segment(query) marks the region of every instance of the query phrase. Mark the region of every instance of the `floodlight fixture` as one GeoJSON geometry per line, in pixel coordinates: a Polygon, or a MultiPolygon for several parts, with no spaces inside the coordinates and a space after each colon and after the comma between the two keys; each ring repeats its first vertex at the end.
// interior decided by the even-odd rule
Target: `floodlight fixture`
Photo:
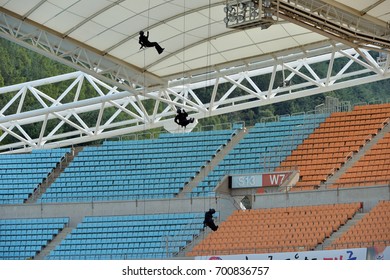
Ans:
{"type": "Polygon", "coordinates": [[[271,0],[227,0],[224,9],[226,16],[224,19],[227,28],[234,28],[245,29],[255,27],[261,27],[261,29],[266,29],[277,21],[273,18],[275,11],[276,4],[274,8],[271,0]]]}

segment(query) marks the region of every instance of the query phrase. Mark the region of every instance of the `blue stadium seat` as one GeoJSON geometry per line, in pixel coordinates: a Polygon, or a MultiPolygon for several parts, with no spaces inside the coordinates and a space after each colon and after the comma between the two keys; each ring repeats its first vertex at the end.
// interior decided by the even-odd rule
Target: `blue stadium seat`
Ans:
{"type": "Polygon", "coordinates": [[[203,217],[204,213],[177,213],[173,214],[163,214],[120,216],[94,217],[85,217],[81,223],[49,254],[48,259],[58,259],[58,255],[63,259],[128,259],[161,258],[172,257],[198,234],[203,227],[203,217]]]}
{"type": "Polygon", "coordinates": [[[87,201],[120,200],[135,199],[139,198],[150,199],[171,198],[178,194],[185,184],[199,172],[201,167],[211,160],[218,147],[227,143],[234,134],[236,130],[225,130],[221,131],[212,131],[188,133],[180,135],[163,134],[157,139],[120,141],[105,141],[101,147],[87,147],[70,163],[68,167],[43,195],[38,203],[53,202],[87,201]]]}
{"type": "Polygon", "coordinates": [[[35,150],[31,153],[26,154],[0,155],[0,204],[19,204],[24,202],[34,191],[34,190],[47,176],[56,166],[66,154],[70,152],[70,148],[61,148],[63,149],[43,150],[35,150]]]}
{"type": "Polygon", "coordinates": [[[275,169],[295,148],[301,142],[312,133],[317,126],[329,115],[325,114],[317,114],[315,115],[306,115],[286,116],[280,117],[279,121],[263,123],[257,123],[249,132],[220,163],[214,170],[210,172],[188,196],[213,196],[213,190],[226,173],[230,173],[230,170],[235,173],[242,173],[263,172],[275,169]]]}
{"type": "Polygon", "coordinates": [[[6,260],[13,259],[17,259],[21,260],[34,257],[42,248],[44,246],[53,239],[56,234],[64,228],[69,221],[69,218],[38,218],[36,219],[14,219],[0,220],[0,227],[1,231],[0,240],[0,259],[6,260]]]}

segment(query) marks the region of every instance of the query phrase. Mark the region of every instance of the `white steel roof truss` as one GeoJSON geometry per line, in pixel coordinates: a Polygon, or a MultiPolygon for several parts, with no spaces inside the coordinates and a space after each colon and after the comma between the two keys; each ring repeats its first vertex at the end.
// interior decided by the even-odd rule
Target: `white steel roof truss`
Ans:
{"type": "Polygon", "coordinates": [[[173,121],[177,107],[184,108],[193,118],[202,118],[279,102],[373,81],[389,78],[390,74],[388,61],[384,66],[378,64],[368,51],[351,49],[341,50],[335,47],[331,53],[284,62],[282,57],[273,60],[273,65],[260,69],[246,70],[241,73],[230,75],[222,75],[223,71],[215,79],[212,74],[210,79],[192,84],[183,83],[183,85],[152,92],[134,94],[126,91],[119,92],[117,86],[111,86],[85,73],[77,72],[2,88],[0,94],[16,92],[5,107],[1,109],[0,127],[3,131],[2,140],[7,136],[14,137],[17,143],[0,146],[0,152],[23,151],[45,147],[60,147],[99,139],[103,139],[158,127],[163,127],[165,123],[173,121]],[[269,79],[269,84],[262,91],[252,78],[256,76],[269,74],[273,77],[285,70],[289,70],[289,74],[284,78],[292,80],[296,76],[303,78],[303,82],[295,84],[276,85],[274,78],[269,79]],[[55,98],[42,91],[39,87],[48,84],[61,82],[71,80],[70,85],[55,98]],[[42,108],[30,111],[23,111],[24,96],[28,94],[33,95],[42,108]],[[90,83],[96,92],[96,97],[83,100],[79,100],[79,94],[83,83],[90,83]],[[22,126],[33,123],[42,124],[41,129],[36,139],[32,138],[22,126]],[[311,65],[323,61],[330,61],[325,77],[321,77],[311,65]],[[207,103],[197,97],[194,90],[213,86],[207,103]],[[83,118],[82,113],[97,111],[97,118],[94,124],[87,124],[83,118]],[[344,66],[336,72],[333,61],[339,58],[348,58],[344,66]],[[102,124],[104,110],[112,107],[118,109],[102,124]],[[50,131],[46,131],[48,122],[53,119],[58,119],[58,124],[50,131]],[[149,115],[143,103],[147,101],[153,103],[153,112],[149,115]],[[63,103],[64,99],[75,90],[73,102],[63,103]],[[232,84],[225,92],[218,92],[222,83],[232,84]],[[129,115],[127,120],[115,121],[121,112],[129,115]],[[18,105],[15,113],[7,114],[7,110],[14,104],[18,105]],[[74,130],[66,132],[59,132],[66,123],[74,130]],[[351,71],[351,65],[359,64],[361,69],[351,71]],[[241,89],[239,97],[231,94],[237,89],[241,89]],[[252,88],[242,84],[245,80],[252,88]],[[360,54],[364,54],[364,60],[359,59],[360,54]],[[302,72],[304,68],[311,76],[302,72]],[[71,120],[72,115],[75,121],[71,120]]]}

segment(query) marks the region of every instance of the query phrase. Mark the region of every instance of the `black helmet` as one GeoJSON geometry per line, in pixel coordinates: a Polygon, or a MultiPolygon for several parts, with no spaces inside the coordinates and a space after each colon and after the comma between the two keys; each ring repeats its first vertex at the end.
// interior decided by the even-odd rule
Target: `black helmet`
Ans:
{"type": "Polygon", "coordinates": [[[209,212],[213,214],[216,212],[215,209],[211,208],[210,210],[209,208],[209,212]]]}
{"type": "Polygon", "coordinates": [[[144,33],[144,31],[140,31],[139,34],[142,36],[144,33]]]}
{"type": "Polygon", "coordinates": [[[181,109],[179,107],[177,110],[178,115],[179,114],[181,113],[181,109]]]}

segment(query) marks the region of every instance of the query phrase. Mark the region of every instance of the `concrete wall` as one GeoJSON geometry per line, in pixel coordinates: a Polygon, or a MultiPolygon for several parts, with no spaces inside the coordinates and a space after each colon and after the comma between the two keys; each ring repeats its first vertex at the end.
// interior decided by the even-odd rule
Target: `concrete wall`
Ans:
{"type": "MultiPolygon", "coordinates": [[[[0,206],[0,219],[31,218],[56,217],[70,217],[70,227],[76,226],[85,216],[135,215],[140,214],[174,213],[189,212],[202,212],[206,211],[210,208],[214,208],[221,214],[217,221],[224,221],[234,210],[239,208],[239,206],[230,195],[221,195],[216,198],[196,198],[153,200],[125,201],[113,201],[88,203],[40,204],[8,205],[0,206]]],[[[252,202],[253,208],[267,208],[312,205],[342,203],[359,202],[364,202],[364,212],[369,211],[380,200],[390,200],[390,186],[378,187],[319,190],[282,193],[274,193],[256,194],[252,196],[252,202]]]]}
{"type": "Polygon", "coordinates": [[[218,197],[217,199],[213,198],[199,198],[150,200],[128,201],[110,201],[104,202],[82,203],[31,204],[17,205],[8,205],[0,206],[0,219],[34,218],[57,217],[70,217],[70,226],[73,227],[82,220],[84,216],[99,216],[122,215],[152,214],[163,213],[201,212],[204,212],[211,208],[216,209],[220,214],[219,220],[225,220],[232,212],[236,207],[232,199],[228,197],[218,197]]]}
{"type": "Polygon", "coordinates": [[[259,208],[272,208],[279,207],[300,206],[309,205],[332,204],[341,203],[362,202],[364,203],[364,207],[363,211],[366,212],[376,205],[379,200],[390,200],[390,186],[381,186],[379,187],[360,187],[354,188],[334,189],[306,191],[289,192],[285,193],[254,195],[252,204],[254,209],[259,208]]]}

